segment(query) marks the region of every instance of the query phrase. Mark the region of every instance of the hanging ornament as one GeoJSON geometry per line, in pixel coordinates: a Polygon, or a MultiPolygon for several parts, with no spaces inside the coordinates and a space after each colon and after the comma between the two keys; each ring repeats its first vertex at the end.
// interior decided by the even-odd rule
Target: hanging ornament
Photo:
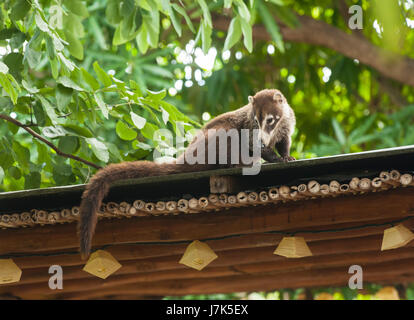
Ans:
{"type": "Polygon", "coordinates": [[[99,250],[93,253],[92,253],[88,261],[84,267],[83,270],[87,272],[100,278],[105,279],[110,275],[117,271],[117,270],[123,266],[108,252],[103,250],[99,250]]]}
{"type": "Polygon", "coordinates": [[[414,233],[413,233],[407,228],[402,224],[398,225],[384,230],[384,232],[382,244],[381,251],[398,248],[404,246],[414,239],[414,233]]]}
{"type": "Polygon", "coordinates": [[[218,257],[212,249],[205,243],[196,240],[189,244],[179,262],[180,263],[200,271],[218,257]]]}
{"type": "Polygon", "coordinates": [[[297,237],[291,236],[293,237],[283,237],[283,238],[276,249],[273,254],[283,256],[289,258],[298,258],[312,256],[312,252],[310,250],[303,237],[297,237]]]}
{"type": "Polygon", "coordinates": [[[21,277],[22,271],[14,262],[12,259],[0,259],[0,284],[4,284],[11,283],[19,282],[21,277]]]}

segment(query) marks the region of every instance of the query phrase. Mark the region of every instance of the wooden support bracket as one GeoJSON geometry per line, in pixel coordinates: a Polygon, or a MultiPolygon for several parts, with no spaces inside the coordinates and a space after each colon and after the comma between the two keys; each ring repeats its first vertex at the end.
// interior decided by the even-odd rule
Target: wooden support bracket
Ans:
{"type": "Polygon", "coordinates": [[[210,176],[210,193],[236,193],[241,190],[240,179],[240,177],[236,176],[210,176]]]}

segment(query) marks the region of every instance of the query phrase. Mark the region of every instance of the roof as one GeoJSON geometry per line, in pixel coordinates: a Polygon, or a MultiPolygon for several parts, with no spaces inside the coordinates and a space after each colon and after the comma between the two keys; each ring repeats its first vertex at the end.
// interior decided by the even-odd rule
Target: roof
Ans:
{"type": "Polygon", "coordinates": [[[0,226],[7,229],[0,230],[0,258],[12,258],[23,271],[21,282],[0,286],[0,293],[25,298],[67,298],[140,297],[205,293],[229,292],[317,286],[346,286],[349,276],[346,269],[352,264],[364,265],[364,281],[381,283],[413,281],[414,273],[408,266],[414,261],[414,254],[409,246],[385,252],[380,251],[383,230],[391,224],[402,222],[408,227],[414,227],[414,190],[411,186],[414,169],[414,146],[305,160],[279,164],[264,164],[258,176],[243,176],[238,180],[240,191],[233,194],[209,195],[209,176],[240,176],[241,169],[226,169],[123,181],[113,186],[102,210],[93,244],[95,249],[102,248],[109,252],[124,266],[104,281],[81,270],[85,262],[80,260],[75,225],[76,211],[84,185],[0,193],[0,226]],[[195,239],[206,241],[219,257],[202,271],[193,270],[178,263],[187,245],[195,239]],[[296,233],[305,238],[314,256],[298,259],[288,259],[271,254],[285,233],[296,233]],[[53,263],[64,267],[64,289],[57,292],[48,289],[48,269],[53,263]],[[170,210],[162,208],[169,202],[179,206],[170,210]]]}

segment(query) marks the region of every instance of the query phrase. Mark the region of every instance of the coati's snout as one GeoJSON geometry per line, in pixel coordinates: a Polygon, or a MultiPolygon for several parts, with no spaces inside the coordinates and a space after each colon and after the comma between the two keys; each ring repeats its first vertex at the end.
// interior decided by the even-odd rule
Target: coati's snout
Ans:
{"type": "Polygon", "coordinates": [[[284,113],[284,106],[287,102],[284,96],[279,90],[273,89],[263,90],[259,92],[253,97],[249,95],[249,102],[253,107],[254,118],[259,129],[259,137],[264,145],[273,148],[276,141],[276,131],[278,124],[284,113]]]}

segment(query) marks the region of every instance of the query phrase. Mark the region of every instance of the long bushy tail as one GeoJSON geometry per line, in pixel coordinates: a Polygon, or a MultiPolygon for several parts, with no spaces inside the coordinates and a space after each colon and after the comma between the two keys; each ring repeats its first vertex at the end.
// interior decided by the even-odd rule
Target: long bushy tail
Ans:
{"type": "Polygon", "coordinates": [[[93,236],[97,222],[97,212],[101,205],[104,198],[108,193],[111,183],[119,180],[123,180],[151,176],[166,175],[170,174],[203,170],[207,170],[209,165],[195,165],[168,163],[164,163],[160,164],[148,161],[136,161],[134,162],[124,162],[116,164],[112,164],[100,170],[92,177],[83,194],[80,209],[80,220],[78,226],[78,231],[80,235],[80,251],[82,259],[86,259],[90,253],[93,236]]]}

